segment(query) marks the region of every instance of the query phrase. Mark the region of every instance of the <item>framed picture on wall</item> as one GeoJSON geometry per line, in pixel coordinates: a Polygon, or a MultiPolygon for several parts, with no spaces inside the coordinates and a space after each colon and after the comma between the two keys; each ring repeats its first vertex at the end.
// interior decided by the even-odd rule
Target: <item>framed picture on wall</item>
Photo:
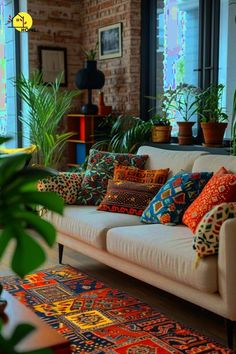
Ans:
{"type": "Polygon", "coordinates": [[[61,74],[62,74],[62,77],[61,86],[67,86],[67,52],[66,48],[40,46],[38,49],[39,50],[39,54],[40,72],[41,70],[43,76],[43,80],[45,83],[49,83],[54,82],[57,76],[61,74]]]}
{"type": "Polygon", "coordinates": [[[117,23],[112,25],[101,28],[98,31],[99,54],[99,59],[108,59],[120,57],[122,56],[122,25],[121,23],[117,23]]]}

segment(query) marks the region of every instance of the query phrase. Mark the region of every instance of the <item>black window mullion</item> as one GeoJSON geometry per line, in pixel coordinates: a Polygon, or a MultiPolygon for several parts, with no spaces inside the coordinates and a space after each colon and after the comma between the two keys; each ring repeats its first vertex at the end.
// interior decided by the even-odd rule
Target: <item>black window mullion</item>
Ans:
{"type": "Polygon", "coordinates": [[[146,0],[141,2],[141,10],[142,14],[141,27],[141,39],[142,37],[141,46],[141,77],[140,100],[140,107],[141,115],[142,119],[147,120],[150,116],[149,107],[150,109],[150,102],[145,96],[156,96],[156,47],[157,35],[156,31],[157,25],[156,26],[157,18],[156,19],[157,11],[157,0],[146,0]]]}
{"type": "Polygon", "coordinates": [[[212,9],[212,40],[211,38],[212,47],[211,45],[212,50],[211,52],[212,64],[211,64],[213,68],[212,70],[211,83],[216,84],[218,83],[219,62],[219,51],[220,31],[220,0],[211,0],[212,4],[211,3],[212,9]]]}
{"type": "MultiPolygon", "coordinates": [[[[22,147],[23,140],[22,131],[22,124],[20,120],[19,121],[19,117],[22,107],[22,103],[20,98],[18,94],[16,94],[17,115],[16,120],[17,118],[17,141],[18,147],[22,147]]],[[[16,78],[18,77],[21,71],[21,64],[20,45],[20,32],[15,30],[15,58],[16,74],[16,78]]],[[[19,5],[19,0],[14,0],[14,14],[18,14],[20,10],[19,5]]]]}

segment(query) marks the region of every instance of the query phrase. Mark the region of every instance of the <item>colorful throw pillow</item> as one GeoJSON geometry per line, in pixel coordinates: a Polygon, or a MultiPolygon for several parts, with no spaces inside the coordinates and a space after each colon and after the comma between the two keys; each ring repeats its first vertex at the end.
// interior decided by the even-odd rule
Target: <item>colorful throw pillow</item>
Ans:
{"type": "Polygon", "coordinates": [[[196,250],[197,256],[200,258],[210,255],[218,254],[219,244],[219,236],[221,227],[224,221],[230,218],[236,218],[236,203],[223,203],[216,206],[207,213],[204,216],[198,225],[195,232],[193,248],[196,250]]]}
{"type": "Polygon", "coordinates": [[[37,187],[39,191],[55,192],[63,199],[66,204],[74,204],[76,203],[83,178],[80,174],[76,173],[65,172],[61,172],[56,176],[49,177],[41,180],[38,183],[37,187]]]}
{"type": "Polygon", "coordinates": [[[213,173],[203,172],[201,173],[180,173],[172,177],[160,190],[143,213],[141,219],[142,222],[147,223],[157,223],[173,225],[181,223],[182,217],[185,211],[188,207],[199,194],[212,175],[213,173]]]}
{"type": "Polygon", "coordinates": [[[107,192],[104,198],[99,206],[96,210],[121,213],[140,216],[144,210],[158,191],[160,189],[159,184],[149,184],[140,183],[125,181],[119,181],[109,180],[108,185],[107,192]]]}
{"type": "Polygon", "coordinates": [[[209,211],[215,206],[224,202],[231,202],[236,201],[236,174],[227,174],[220,176],[214,175],[204,188],[202,192],[199,196],[189,207],[186,211],[183,217],[183,223],[189,227],[192,231],[194,233],[199,223],[205,214],[209,211]]]}
{"type": "Polygon", "coordinates": [[[127,166],[134,166],[140,168],[144,168],[145,163],[148,158],[148,155],[139,155],[116,153],[105,152],[91,149],[88,161],[87,169],[85,173],[83,181],[81,187],[80,193],[78,197],[77,204],[84,205],[99,205],[106,193],[107,189],[108,180],[112,179],[114,172],[114,168],[116,164],[121,164],[127,166]]]}
{"type": "Polygon", "coordinates": [[[145,170],[134,167],[120,165],[116,165],[118,166],[115,166],[113,179],[118,181],[122,180],[127,181],[141,183],[149,183],[160,184],[160,186],[164,185],[167,179],[169,171],[169,169],[149,170],[145,170]]]}

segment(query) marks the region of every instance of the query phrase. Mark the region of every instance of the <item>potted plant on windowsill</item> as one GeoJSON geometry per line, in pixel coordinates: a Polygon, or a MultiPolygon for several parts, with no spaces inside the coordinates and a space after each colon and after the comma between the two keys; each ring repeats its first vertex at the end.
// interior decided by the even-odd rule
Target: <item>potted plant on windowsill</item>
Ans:
{"type": "Polygon", "coordinates": [[[174,106],[176,110],[180,115],[183,121],[177,121],[178,127],[179,125],[178,141],[180,145],[191,145],[193,142],[192,128],[195,123],[191,119],[196,113],[198,109],[197,104],[197,95],[199,91],[197,87],[183,83],[176,86],[176,94],[174,102],[174,106]]]}
{"type": "Polygon", "coordinates": [[[152,124],[153,124],[151,132],[152,134],[152,142],[163,143],[169,143],[171,138],[171,133],[172,127],[170,123],[170,120],[165,116],[159,116],[157,113],[152,119],[152,124]]]}
{"type": "Polygon", "coordinates": [[[152,141],[159,143],[166,143],[170,142],[171,136],[171,132],[172,128],[170,119],[169,117],[171,113],[171,109],[174,108],[173,102],[176,96],[176,91],[171,88],[167,89],[162,95],[157,95],[156,97],[152,96],[147,96],[147,98],[151,99],[156,101],[157,105],[150,109],[150,111],[156,110],[156,114],[152,117],[151,121],[153,122],[152,133],[152,141]]]}
{"type": "Polygon", "coordinates": [[[218,147],[222,146],[225,130],[227,126],[228,116],[224,111],[224,109],[222,106],[222,98],[224,86],[222,83],[217,85],[211,85],[205,90],[198,95],[198,111],[200,118],[200,123],[203,133],[205,143],[204,145],[208,147],[218,147]]]}

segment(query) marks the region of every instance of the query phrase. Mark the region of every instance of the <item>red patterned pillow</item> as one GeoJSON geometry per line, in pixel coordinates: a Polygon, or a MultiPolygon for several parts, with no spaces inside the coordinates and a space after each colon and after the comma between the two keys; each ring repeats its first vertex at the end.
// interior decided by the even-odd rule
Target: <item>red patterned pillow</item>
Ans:
{"type": "Polygon", "coordinates": [[[138,183],[126,181],[119,181],[109,180],[108,185],[107,192],[104,198],[97,209],[97,210],[104,211],[121,213],[133,215],[141,216],[143,212],[153,198],[160,188],[160,185],[156,184],[150,184],[138,183]]]}
{"type": "Polygon", "coordinates": [[[141,183],[150,183],[164,185],[167,179],[169,171],[169,168],[165,169],[153,170],[145,170],[130,166],[116,165],[114,170],[114,174],[113,179],[119,181],[123,180],[126,181],[141,183]]]}
{"type": "Polygon", "coordinates": [[[224,174],[220,176],[214,175],[207,184],[199,196],[195,200],[188,208],[184,214],[182,221],[194,232],[204,215],[208,212],[215,206],[222,203],[226,202],[232,202],[236,201],[236,174],[224,174]]]}

